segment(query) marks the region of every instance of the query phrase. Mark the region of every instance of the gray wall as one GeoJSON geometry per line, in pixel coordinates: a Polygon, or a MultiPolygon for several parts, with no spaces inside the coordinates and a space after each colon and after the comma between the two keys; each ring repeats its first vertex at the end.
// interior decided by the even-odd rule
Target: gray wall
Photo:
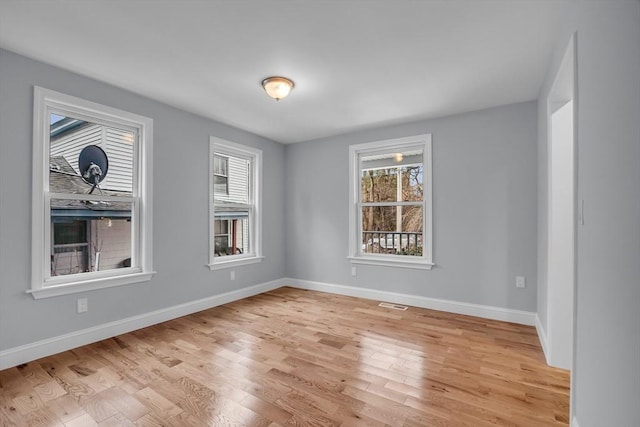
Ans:
{"type": "Polygon", "coordinates": [[[287,228],[286,273],[293,278],[390,291],[414,295],[530,311],[536,311],[536,237],[537,107],[534,101],[437,119],[383,128],[286,146],[286,218],[287,228]],[[430,271],[359,265],[357,277],[352,277],[348,259],[348,152],[350,144],[414,135],[431,132],[433,141],[434,268],[430,271]],[[515,275],[526,275],[527,288],[515,289],[515,275]]]}
{"type": "Polygon", "coordinates": [[[284,223],[282,212],[284,201],[284,146],[245,132],[190,114],[96,81],[31,60],[0,49],[0,350],[6,349],[140,314],[284,277],[284,223]],[[30,288],[31,262],[31,193],[33,84],[152,118],[154,122],[154,217],[153,238],[154,266],[158,273],[150,282],[58,297],[36,300],[24,292],[30,288]],[[264,154],[264,259],[262,263],[236,268],[236,281],[230,282],[228,270],[211,272],[206,266],[208,259],[208,156],[210,135],[260,148],[264,154]],[[77,297],[88,297],[89,311],[81,315],[76,314],[77,297]]]}
{"type": "MultiPolygon", "coordinates": [[[[544,103],[550,86],[571,33],[577,30],[578,89],[578,198],[584,200],[584,226],[578,227],[576,308],[577,312],[573,399],[573,411],[581,427],[618,426],[640,426],[640,9],[640,1],[627,1],[575,2],[557,43],[557,52],[540,96],[540,103],[544,103]]],[[[539,202],[540,262],[546,257],[546,191],[546,163],[539,161],[539,202]]],[[[545,117],[539,117],[540,136],[539,159],[546,159],[547,145],[545,117]]],[[[547,280],[540,280],[538,306],[540,315],[546,312],[547,280]]],[[[539,268],[539,278],[546,266],[541,262],[539,268]]]]}

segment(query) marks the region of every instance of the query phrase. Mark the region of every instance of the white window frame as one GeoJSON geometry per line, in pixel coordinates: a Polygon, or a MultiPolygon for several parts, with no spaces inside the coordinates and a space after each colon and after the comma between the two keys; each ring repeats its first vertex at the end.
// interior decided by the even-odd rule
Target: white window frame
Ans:
{"type": "Polygon", "coordinates": [[[434,266],[433,259],[432,200],[432,154],[431,133],[407,137],[352,145],[349,149],[350,180],[349,187],[349,253],[348,258],[352,264],[362,264],[430,270],[434,266]],[[373,254],[363,252],[361,247],[362,235],[361,172],[360,158],[364,155],[386,151],[397,152],[417,146],[421,147],[423,151],[423,200],[422,204],[423,214],[423,256],[394,255],[390,254],[373,254]]]}
{"type": "MultiPolygon", "coordinates": [[[[208,266],[210,270],[229,268],[261,262],[263,258],[262,251],[262,211],[261,207],[262,159],[262,150],[236,143],[212,136],[210,140],[210,150],[209,154],[210,166],[209,198],[209,261],[208,266]],[[247,204],[241,207],[249,206],[249,249],[240,254],[215,257],[214,220],[215,216],[214,159],[215,152],[225,156],[238,157],[250,160],[249,177],[248,176],[249,192],[247,204]]],[[[227,173],[228,179],[232,178],[228,169],[227,173]]]]}
{"type": "MultiPolygon", "coordinates": [[[[149,118],[36,86],[34,90],[32,218],[32,287],[27,292],[37,299],[149,281],[154,273],[152,266],[152,161],[153,120],[149,118]],[[133,193],[131,197],[118,198],[132,203],[132,260],[131,267],[51,277],[51,217],[50,200],[54,198],[81,199],[84,195],[73,195],[49,192],[50,135],[50,113],[73,117],[109,126],[131,130],[139,136],[134,157],[133,193]]],[[[85,195],[89,200],[114,200],[114,196],[85,195]]]]}

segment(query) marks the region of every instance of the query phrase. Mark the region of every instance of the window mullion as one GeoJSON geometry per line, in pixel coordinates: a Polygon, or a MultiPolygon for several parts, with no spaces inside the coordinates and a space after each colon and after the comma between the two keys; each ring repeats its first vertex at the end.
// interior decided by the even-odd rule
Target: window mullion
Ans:
{"type": "Polygon", "coordinates": [[[255,245],[256,233],[256,226],[257,220],[255,210],[253,206],[249,206],[249,223],[248,238],[249,240],[247,249],[250,249],[245,253],[255,254],[255,248],[254,250],[255,245]]]}
{"type": "Polygon", "coordinates": [[[44,230],[44,256],[42,260],[42,266],[43,278],[45,281],[51,278],[51,261],[53,253],[52,235],[51,212],[51,197],[49,193],[45,192],[44,197],[44,216],[43,220],[44,230]]]}
{"type": "Polygon", "coordinates": [[[141,183],[143,181],[142,177],[145,171],[147,165],[143,163],[140,158],[142,152],[141,143],[141,135],[139,129],[136,128],[134,132],[134,140],[139,142],[134,145],[132,152],[132,165],[134,169],[132,176],[132,196],[137,199],[145,194],[142,192],[141,183]]]}
{"type": "Polygon", "coordinates": [[[356,209],[357,233],[356,238],[357,246],[355,249],[358,256],[362,256],[362,248],[361,244],[363,236],[363,232],[362,211],[363,205],[361,201],[361,196],[359,191],[358,199],[355,203],[356,209]]]}
{"type": "Polygon", "coordinates": [[[127,202],[131,203],[138,199],[138,198],[131,196],[110,195],[90,194],[77,194],[63,193],[48,192],[44,193],[48,196],[48,200],[52,199],[69,200],[103,201],[110,202],[127,202]]]}
{"type": "Polygon", "coordinates": [[[360,202],[361,207],[383,207],[404,206],[423,206],[425,201],[404,201],[402,202],[360,202]]]}
{"type": "Polygon", "coordinates": [[[131,225],[131,240],[130,244],[131,264],[133,266],[139,266],[144,269],[145,267],[142,262],[140,242],[142,237],[141,235],[140,222],[141,217],[140,213],[141,207],[139,198],[135,198],[132,200],[131,225]]]}
{"type": "Polygon", "coordinates": [[[216,203],[214,200],[214,205],[215,211],[235,210],[244,209],[248,209],[252,208],[253,204],[233,203],[228,203],[220,202],[216,203]]]}

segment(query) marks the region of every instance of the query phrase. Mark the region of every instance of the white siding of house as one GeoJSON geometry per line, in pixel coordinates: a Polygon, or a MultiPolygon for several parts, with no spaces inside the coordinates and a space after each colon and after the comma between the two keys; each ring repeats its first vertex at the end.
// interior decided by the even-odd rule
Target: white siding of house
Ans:
{"type": "Polygon", "coordinates": [[[100,184],[99,188],[127,192],[132,192],[132,178],[134,147],[134,135],[130,132],[95,124],[88,124],[70,132],[58,138],[53,138],[50,143],[50,156],[63,156],[78,174],[78,158],[82,149],[88,145],[96,145],[102,148],[107,155],[109,162],[109,167],[106,178],[100,184]]]}
{"type": "Polygon", "coordinates": [[[98,250],[100,253],[99,270],[102,271],[122,267],[122,262],[126,259],[131,257],[131,222],[123,219],[112,219],[110,228],[107,220],[99,220],[91,221],[90,247],[91,263],[93,268],[95,265],[95,255],[98,250]]]}
{"type": "Polygon", "coordinates": [[[246,160],[235,157],[228,157],[228,185],[229,193],[227,194],[215,192],[216,201],[242,203],[246,203],[248,180],[248,169],[246,160]]]}
{"type": "Polygon", "coordinates": [[[112,128],[105,128],[105,138],[101,147],[107,154],[110,164],[108,174],[101,186],[107,189],[128,192],[132,192],[132,181],[134,150],[134,135],[130,132],[112,128]]]}
{"type": "Polygon", "coordinates": [[[63,156],[75,171],[79,174],[78,163],[79,155],[82,149],[88,145],[101,145],[102,137],[101,125],[87,125],[79,128],[58,138],[53,138],[50,142],[50,156],[63,156]]]}

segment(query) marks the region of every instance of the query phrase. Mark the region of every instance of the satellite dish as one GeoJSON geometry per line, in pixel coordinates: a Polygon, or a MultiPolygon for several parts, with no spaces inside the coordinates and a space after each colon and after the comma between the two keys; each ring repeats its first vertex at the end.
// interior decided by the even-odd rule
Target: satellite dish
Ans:
{"type": "Polygon", "coordinates": [[[91,191],[105,178],[108,171],[108,159],[106,153],[99,147],[95,145],[89,145],[82,149],[79,155],[78,165],[81,177],[87,183],[93,186],[91,191]]]}

